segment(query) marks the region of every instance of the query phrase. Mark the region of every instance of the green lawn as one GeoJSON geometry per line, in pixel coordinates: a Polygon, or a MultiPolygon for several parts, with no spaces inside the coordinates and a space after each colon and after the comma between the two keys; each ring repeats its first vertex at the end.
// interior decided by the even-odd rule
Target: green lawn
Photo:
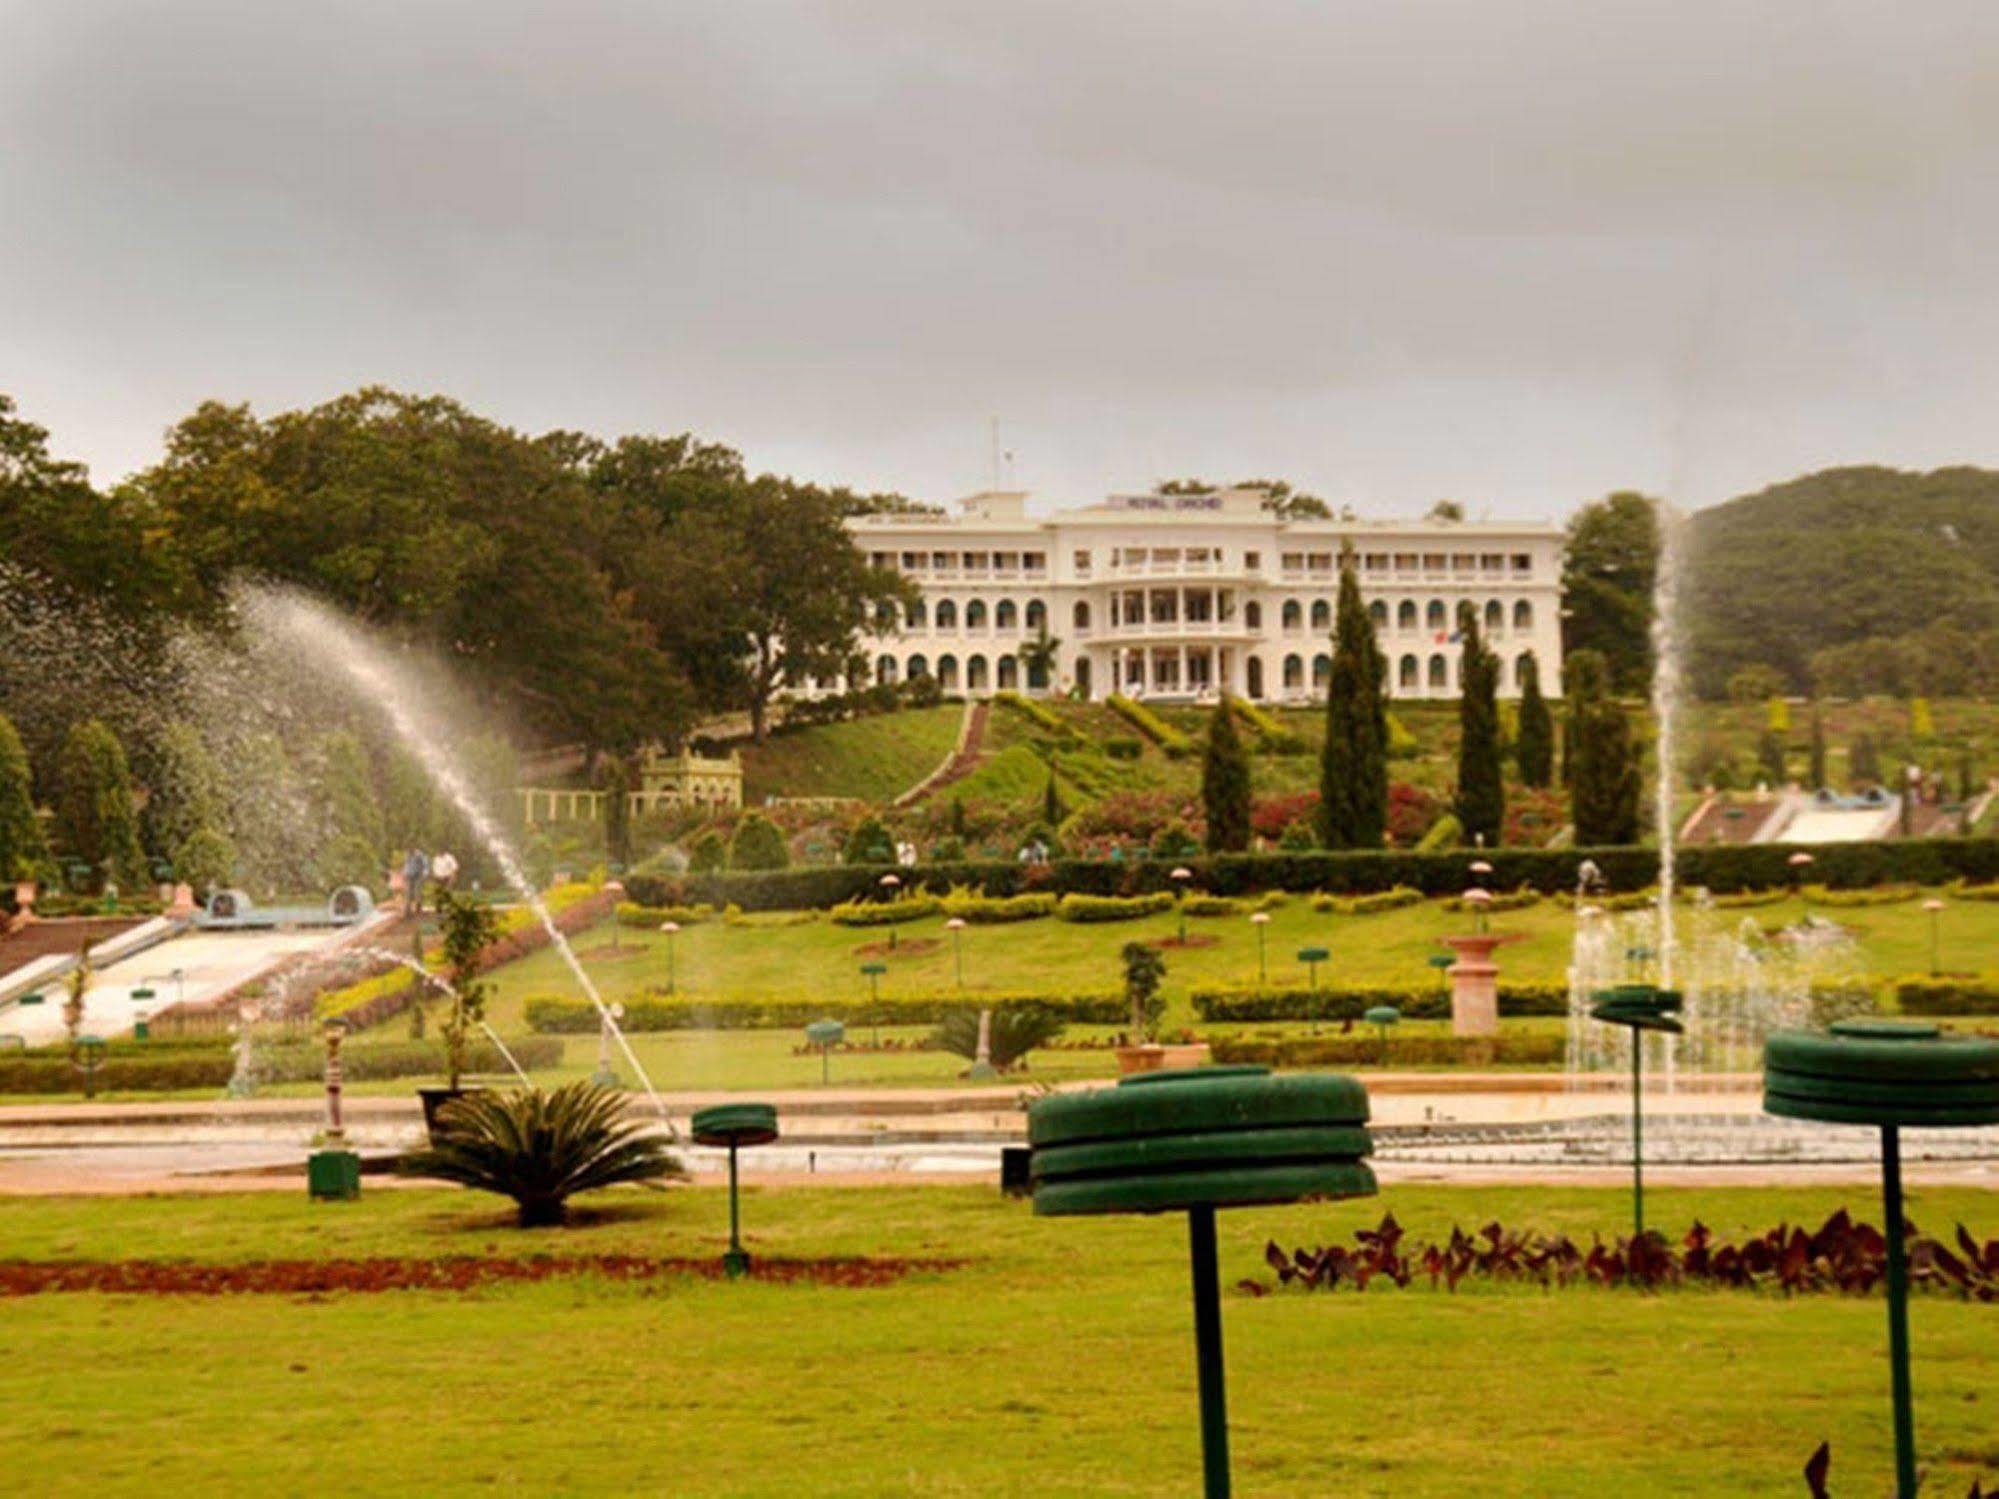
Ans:
{"type": "MultiPolygon", "coordinates": [[[[685,992],[719,996],[742,994],[866,997],[867,983],[859,965],[877,956],[888,962],[882,993],[935,993],[955,986],[953,946],[941,917],[900,925],[895,951],[860,953],[888,941],[888,928],[843,928],[814,913],[788,913],[686,927],[675,939],[676,983],[685,992]]],[[[1361,917],[1316,913],[1305,898],[1294,898],[1275,910],[1263,936],[1271,982],[1303,982],[1307,970],[1294,956],[1303,946],[1326,946],[1333,957],[1318,970],[1327,985],[1428,987],[1441,984],[1426,959],[1443,951],[1437,938],[1466,928],[1467,918],[1437,901],[1361,917]]],[[[1168,914],[1135,921],[1089,925],[1049,919],[967,929],[961,934],[967,991],[1108,992],[1119,987],[1118,951],[1126,941],[1172,937],[1178,918],[1168,914]]],[[[1894,905],[1819,909],[1853,932],[1864,967],[1882,979],[1929,971],[1930,922],[1917,897],[1894,905]]],[[[1244,917],[1190,919],[1189,932],[1215,944],[1167,951],[1166,994],[1180,1000],[1191,986],[1258,980],[1257,929],[1244,917]]],[[[1575,927],[1572,911],[1552,902],[1492,917],[1492,927],[1520,938],[1499,951],[1503,982],[1564,982],[1575,927]]],[[[622,997],[666,983],[665,937],[648,929],[622,929],[613,953],[607,925],[578,939],[593,978],[609,997],[622,997]]],[[[1941,954],[1945,969],[1981,969],[1999,941],[1999,902],[1955,902],[1941,916],[1941,954]]],[[[569,992],[573,984],[557,955],[544,951],[495,974],[504,1014],[524,996],[569,992]]],[[[1808,903],[1795,901],[1716,914],[1730,928],[1749,918],[1770,927],[1795,922],[1808,903]]]]}
{"type": "MultiPolygon", "coordinates": [[[[646,1492],[681,1496],[1188,1495],[1199,1472],[1183,1228],[1177,1219],[1040,1220],[984,1187],[778,1189],[749,1191],[744,1216],[753,1253],[967,1256],[966,1268],[863,1291],[690,1281],[627,1285],[584,1279],[456,1292],[183,1298],[53,1294],[8,1305],[0,1397],[9,1413],[8,1484],[17,1493],[646,1492]]],[[[1465,1288],[1453,1294],[1409,1289],[1225,1299],[1233,1441],[1240,1494],[1384,1496],[1798,1495],[1804,1457],[1831,1437],[1836,1493],[1881,1493],[1889,1472],[1883,1309],[1879,1298],[1465,1288]]],[[[521,1235],[484,1201],[457,1193],[372,1191],[357,1205],[314,1207],[296,1196],[0,1201],[0,1246],[18,1259],[172,1257],[204,1261],[369,1254],[718,1253],[725,1234],[724,1195],[708,1187],[627,1204],[594,1226],[521,1235]]],[[[1261,1273],[1262,1242],[1311,1243],[1374,1220],[1386,1207],[1423,1235],[1493,1219],[1582,1235],[1619,1228],[1627,1205],[1620,1191],[1392,1188],[1381,1201],[1224,1214],[1223,1285],[1261,1273]]],[[[1922,1296],[1913,1312],[1919,1442],[1939,1496],[1999,1474],[1999,1309],[1922,1296]]],[[[1821,1217],[1847,1198],[1834,1190],[1657,1190],[1658,1221],[1678,1229],[1696,1217],[1730,1233],[1821,1217]]],[[[1917,1192],[1917,1221],[1999,1232],[1999,1200],[1989,1193],[1917,1192]]]]}

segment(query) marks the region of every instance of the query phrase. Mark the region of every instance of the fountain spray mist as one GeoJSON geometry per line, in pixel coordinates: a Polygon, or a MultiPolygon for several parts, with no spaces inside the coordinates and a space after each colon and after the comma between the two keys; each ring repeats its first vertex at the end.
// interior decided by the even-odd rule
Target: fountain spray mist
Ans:
{"type": "Polygon", "coordinates": [[[384,712],[398,736],[421,763],[434,783],[453,803],[494,858],[508,884],[532,912],[633,1069],[655,1111],[665,1119],[665,1106],[607,1005],[558,927],[501,827],[475,793],[471,781],[450,753],[442,727],[428,723],[418,708],[425,690],[357,626],[329,607],[296,592],[260,584],[240,590],[237,604],[247,624],[314,657],[331,659],[356,691],[384,712]]]}
{"type": "Polygon", "coordinates": [[[1667,500],[1656,504],[1658,540],[1651,633],[1654,660],[1651,684],[1651,699],[1657,734],[1657,771],[1655,779],[1655,819],[1659,850],[1659,882],[1657,943],[1659,986],[1671,989],[1674,981],[1675,934],[1676,840],[1675,797],[1679,712],[1684,672],[1678,613],[1679,574],[1685,520],[1667,500]]]}

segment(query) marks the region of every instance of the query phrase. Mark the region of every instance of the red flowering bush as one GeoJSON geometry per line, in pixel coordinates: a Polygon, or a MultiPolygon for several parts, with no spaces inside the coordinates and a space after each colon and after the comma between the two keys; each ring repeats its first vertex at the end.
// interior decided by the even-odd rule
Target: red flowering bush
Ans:
{"type": "Polygon", "coordinates": [[[1311,823],[1315,818],[1320,798],[1316,791],[1306,790],[1258,799],[1253,805],[1251,821],[1252,834],[1274,842],[1293,821],[1311,823]]]}
{"type": "Polygon", "coordinates": [[[1441,797],[1419,786],[1405,782],[1394,782],[1389,786],[1386,825],[1389,836],[1397,847],[1411,846],[1426,833],[1443,809],[1441,797]]]}

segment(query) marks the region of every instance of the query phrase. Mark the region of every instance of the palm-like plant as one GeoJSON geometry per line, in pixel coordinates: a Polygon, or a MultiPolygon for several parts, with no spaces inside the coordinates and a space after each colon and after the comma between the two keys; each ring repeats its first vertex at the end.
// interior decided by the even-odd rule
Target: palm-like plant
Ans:
{"type": "Polygon", "coordinates": [[[518,1206],[520,1227],[555,1226],[565,1221],[567,1199],[579,1193],[626,1182],[654,1182],[686,1176],[685,1170],[661,1139],[626,1118],[623,1097],[584,1079],[547,1092],[538,1088],[476,1093],[451,1101],[439,1112],[435,1143],[402,1159],[400,1169],[406,1174],[442,1179],[512,1198],[518,1206]]]}
{"type": "MultiPolygon", "coordinates": [[[[993,1009],[988,1027],[989,1063],[998,1071],[1006,1071],[1025,1059],[1028,1053],[1054,1039],[1064,1028],[1064,1019],[1049,1006],[1033,1002],[993,1009]]],[[[944,1050],[970,1060],[978,1060],[979,1012],[969,1008],[947,1012],[933,1032],[932,1041],[944,1050]]]]}

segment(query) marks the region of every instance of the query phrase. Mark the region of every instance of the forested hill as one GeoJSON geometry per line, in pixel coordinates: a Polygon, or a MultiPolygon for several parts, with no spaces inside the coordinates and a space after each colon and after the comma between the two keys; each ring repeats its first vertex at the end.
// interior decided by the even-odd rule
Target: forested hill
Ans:
{"type": "Polygon", "coordinates": [[[1960,466],[1916,474],[1878,466],[1826,469],[1696,513],[1684,577],[1696,691],[1719,696],[1731,673],[1762,663],[1782,673],[1792,691],[1992,691],[1999,662],[1999,471],[1960,466]]]}

